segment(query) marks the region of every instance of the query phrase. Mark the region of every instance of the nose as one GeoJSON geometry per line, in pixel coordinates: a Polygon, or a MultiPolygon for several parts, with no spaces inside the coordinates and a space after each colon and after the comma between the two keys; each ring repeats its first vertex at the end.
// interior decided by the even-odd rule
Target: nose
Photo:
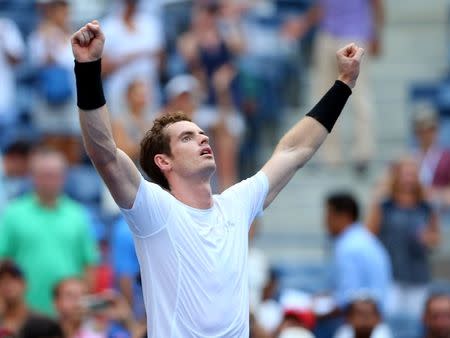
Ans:
{"type": "Polygon", "coordinates": [[[204,134],[200,134],[200,143],[201,145],[205,144],[209,144],[209,138],[208,136],[204,134]]]}

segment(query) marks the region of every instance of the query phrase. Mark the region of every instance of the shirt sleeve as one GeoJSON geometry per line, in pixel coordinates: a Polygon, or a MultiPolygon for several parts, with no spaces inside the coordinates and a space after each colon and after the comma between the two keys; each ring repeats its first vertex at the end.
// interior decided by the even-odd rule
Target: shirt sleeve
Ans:
{"type": "Polygon", "coordinates": [[[19,58],[23,56],[25,51],[25,47],[23,39],[17,27],[13,21],[9,20],[5,20],[3,23],[3,32],[2,36],[3,42],[3,46],[8,54],[14,57],[19,58]]]}
{"type": "Polygon", "coordinates": [[[267,176],[260,170],[257,174],[231,187],[224,192],[223,192],[222,196],[230,200],[233,205],[236,209],[243,210],[246,214],[249,229],[255,217],[262,213],[264,204],[269,190],[269,184],[267,176]]]}
{"type": "Polygon", "coordinates": [[[146,181],[142,176],[139,188],[135,200],[131,209],[120,209],[134,235],[138,237],[147,237],[152,235],[164,228],[173,203],[173,197],[166,191],[157,185],[146,181]]]}

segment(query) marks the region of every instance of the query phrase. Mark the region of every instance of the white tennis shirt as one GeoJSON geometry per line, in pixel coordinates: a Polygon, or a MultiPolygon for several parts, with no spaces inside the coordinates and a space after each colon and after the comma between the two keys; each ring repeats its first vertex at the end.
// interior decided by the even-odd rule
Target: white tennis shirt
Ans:
{"type": "Polygon", "coordinates": [[[140,267],[147,315],[148,336],[152,338],[198,338],[203,337],[249,338],[249,298],[247,265],[248,243],[248,231],[253,220],[262,210],[269,186],[267,177],[262,171],[254,176],[235,185],[218,195],[213,195],[214,205],[209,209],[196,209],[188,206],[177,200],[169,193],[158,186],[142,179],[133,207],[122,211],[132,231],[140,267]]]}

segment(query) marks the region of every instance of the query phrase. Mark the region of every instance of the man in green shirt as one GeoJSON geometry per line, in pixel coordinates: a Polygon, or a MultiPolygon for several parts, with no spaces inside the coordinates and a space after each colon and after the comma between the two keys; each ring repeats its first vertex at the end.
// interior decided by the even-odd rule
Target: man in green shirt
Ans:
{"type": "Polygon", "coordinates": [[[90,231],[87,214],[81,205],[62,194],[66,164],[64,158],[60,153],[49,150],[38,150],[31,157],[31,172],[34,185],[34,192],[17,199],[6,208],[0,219],[0,257],[7,257],[14,260],[22,269],[28,282],[27,301],[31,308],[49,314],[54,314],[51,295],[53,287],[61,280],[68,277],[84,277],[92,286],[92,267],[97,261],[98,255],[95,243],[90,231]]]}

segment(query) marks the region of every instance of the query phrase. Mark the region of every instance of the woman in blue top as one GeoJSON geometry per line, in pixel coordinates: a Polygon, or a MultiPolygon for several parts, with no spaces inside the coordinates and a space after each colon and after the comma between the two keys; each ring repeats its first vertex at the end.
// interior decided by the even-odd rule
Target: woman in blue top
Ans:
{"type": "Polygon", "coordinates": [[[431,272],[429,258],[431,249],[438,245],[440,238],[438,223],[436,215],[426,199],[425,191],[419,180],[417,163],[413,159],[405,158],[393,165],[390,177],[389,188],[384,200],[374,206],[370,212],[367,227],[379,237],[389,253],[392,263],[394,282],[388,305],[388,313],[401,315],[408,314],[414,317],[419,318],[427,291],[427,286],[431,278],[431,272]]]}

